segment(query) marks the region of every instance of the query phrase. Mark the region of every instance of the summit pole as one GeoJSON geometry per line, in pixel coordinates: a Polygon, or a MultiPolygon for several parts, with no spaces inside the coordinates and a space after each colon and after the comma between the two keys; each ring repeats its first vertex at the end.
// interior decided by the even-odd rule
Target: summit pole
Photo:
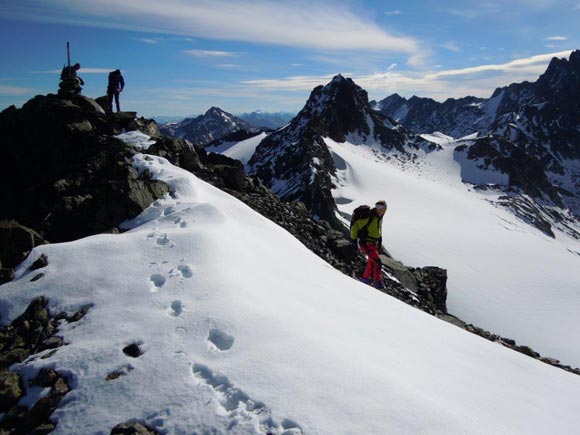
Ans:
{"type": "Polygon", "coordinates": [[[70,54],[70,42],[67,41],[67,55],[68,69],[69,79],[71,76],[71,71],[70,54]]]}

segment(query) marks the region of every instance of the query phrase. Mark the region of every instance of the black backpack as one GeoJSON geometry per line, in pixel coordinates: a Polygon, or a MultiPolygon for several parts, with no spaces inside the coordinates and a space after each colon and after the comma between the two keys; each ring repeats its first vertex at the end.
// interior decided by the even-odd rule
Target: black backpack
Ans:
{"type": "MultiPolygon", "coordinates": [[[[361,205],[354,209],[352,214],[349,228],[351,229],[356,221],[363,219],[370,218],[372,215],[372,208],[368,205],[361,205]]],[[[372,219],[369,219],[368,223],[359,230],[359,234],[366,232],[368,226],[371,222],[372,219]]]]}

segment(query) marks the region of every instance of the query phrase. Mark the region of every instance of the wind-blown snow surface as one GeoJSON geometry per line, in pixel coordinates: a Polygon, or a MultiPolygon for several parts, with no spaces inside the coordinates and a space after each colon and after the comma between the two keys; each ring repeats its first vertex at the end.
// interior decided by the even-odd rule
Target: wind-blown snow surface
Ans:
{"type": "Polygon", "coordinates": [[[427,138],[438,142],[444,150],[425,155],[409,164],[385,156],[378,147],[358,146],[326,140],[334,156],[339,172],[337,189],[333,191],[340,211],[349,214],[360,203],[372,204],[379,199],[387,200],[389,207],[383,226],[383,240],[390,253],[407,265],[420,266],[436,265],[448,269],[448,310],[464,320],[532,347],[543,355],[555,358],[578,368],[580,363],[580,242],[558,231],[556,241],[519,220],[509,212],[492,204],[497,195],[475,193],[470,186],[461,182],[461,166],[453,157],[454,144],[440,135],[427,138]]]}
{"type": "Polygon", "coordinates": [[[226,142],[217,146],[207,147],[206,151],[222,154],[234,159],[240,160],[245,165],[246,165],[254,153],[259,144],[268,134],[264,132],[248,139],[237,142],[226,142]]]}
{"type": "MultiPolygon", "coordinates": [[[[37,247],[19,269],[15,280],[0,287],[2,320],[6,323],[22,312],[32,297],[45,294],[50,298],[53,312],[77,309],[88,302],[95,305],[81,322],[60,326],[67,344],[54,355],[18,365],[30,377],[46,364],[69,373],[73,387],[53,416],[59,420],[55,434],[108,434],[115,424],[131,419],[145,422],[165,434],[343,434],[514,434],[577,433],[580,402],[580,378],[489,342],[410,307],[336,271],[283,230],[242,203],[160,158],[139,155],[134,163],[170,185],[172,196],[156,202],[129,225],[134,229],[119,235],[98,235],[72,242],[37,247]],[[42,252],[49,256],[43,279],[32,283],[27,268],[42,252]],[[146,353],[135,359],[123,355],[122,348],[136,341],[146,353]],[[127,375],[107,382],[107,374],[121,369],[127,375]]],[[[391,207],[393,217],[402,208],[394,200],[391,207]]]]}

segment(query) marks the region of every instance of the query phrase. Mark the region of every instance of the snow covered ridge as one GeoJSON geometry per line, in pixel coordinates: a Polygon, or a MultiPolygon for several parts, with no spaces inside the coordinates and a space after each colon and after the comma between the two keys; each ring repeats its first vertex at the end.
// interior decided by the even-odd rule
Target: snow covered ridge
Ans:
{"type": "Polygon", "coordinates": [[[2,320],[10,321],[25,308],[31,298],[45,293],[54,311],[72,311],[92,302],[93,308],[74,326],[62,325],[60,333],[68,344],[46,359],[30,359],[16,366],[16,370],[33,375],[48,365],[66,373],[74,386],[52,416],[58,422],[54,434],[84,434],[109,433],[119,422],[138,421],[162,433],[300,434],[417,433],[465,434],[510,433],[516,434],[573,433],[577,428],[576,411],[580,405],[580,378],[489,343],[377,292],[332,269],[283,230],[238,201],[158,157],[140,155],[135,163],[169,185],[171,193],[126,225],[132,230],[119,235],[98,235],[72,242],[39,247],[19,269],[16,281],[2,286],[2,320]],[[42,279],[30,283],[27,267],[43,252],[49,259],[42,279]],[[134,342],[143,354],[133,359],[122,350],[134,342]],[[107,380],[108,373],[123,372],[119,378],[107,380]]]}

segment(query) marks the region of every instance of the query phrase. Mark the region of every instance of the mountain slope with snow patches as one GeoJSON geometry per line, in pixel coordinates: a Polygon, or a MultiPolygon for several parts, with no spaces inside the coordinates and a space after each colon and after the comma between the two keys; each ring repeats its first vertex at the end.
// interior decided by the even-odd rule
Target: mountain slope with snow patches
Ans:
{"type": "MultiPolygon", "coordinates": [[[[490,170],[479,174],[476,168],[456,160],[455,142],[441,135],[424,137],[437,142],[443,149],[406,163],[374,148],[325,140],[339,169],[333,194],[340,212],[348,216],[359,203],[373,203],[378,199],[387,199],[389,207],[383,226],[383,242],[393,256],[408,265],[420,266],[437,265],[448,270],[448,310],[461,319],[533,347],[543,355],[557,358],[573,366],[578,366],[580,359],[580,326],[577,320],[580,309],[580,242],[564,232],[556,231],[556,238],[551,238],[517,218],[507,210],[496,205],[499,194],[492,191],[477,193],[471,185],[462,183],[462,178],[490,177],[490,170]]],[[[505,175],[498,171],[494,182],[500,182],[505,175]]]]}
{"type": "MultiPolygon", "coordinates": [[[[120,235],[98,235],[71,242],[37,247],[18,270],[15,280],[2,286],[1,321],[12,321],[35,295],[47,295],[53,311],[74,310],[91,302],[94,306],[81,322],[60,326],[67,345],[48,358],[27,360],[15,368],[30,377],[46,365],[68,374],[73,388],[52,417],[59,420],[55,434],[107,434],[119,421],[140,420],[162,433],[303,434],[405,434],[572,433],[577,430],[577,410],[580,405],[580,378],[476,337],[365,286],[329,267],[285,231],[235,199],[160,158],[137,155],[134,165],[170,185],[171,195],[155,203],[125,227],[132,229],[120,235]],[[43,252],[49,259],[42,279],[31,283],[27,266],[43,252]],[[128,358],[121,349],[136,342],[145,353],[138,358],[128,358]],[[119,369],[127,375],[107,382],[107,374],[119,369]]],[[[401,243],[409,243],[417,261],[428,260],[432,246],[443,252],[452,249],[425,228],[403,224],[412,207],[390,191],[381,190],[391,205],[385,229],[396,254],[408,256],[401,243]],[[393,225],[404,233],[394,237],[393,225]],[[421,238],[408,236],[419,231],[421,238]]],[[[333,152],[347,162],[346,167],[364,162],[369,170],[381,169],[386,179],[394,180],[384,166],[354,153],[347,145],[329,144],[333,152]]],[[[531,243],[546,243],[508,222],[504,223],[531,243]]],[[[452,201],[455,197],[443,198],[433,186],[433,201],[452,201]]],[[[420,182],[405,189],[410,195],[426,186],[420,182]]],[[[457,255],[468,255],[457,241],[457,255]]],[[[380,192],[368,191],[373,198],[380,192]]]]}

